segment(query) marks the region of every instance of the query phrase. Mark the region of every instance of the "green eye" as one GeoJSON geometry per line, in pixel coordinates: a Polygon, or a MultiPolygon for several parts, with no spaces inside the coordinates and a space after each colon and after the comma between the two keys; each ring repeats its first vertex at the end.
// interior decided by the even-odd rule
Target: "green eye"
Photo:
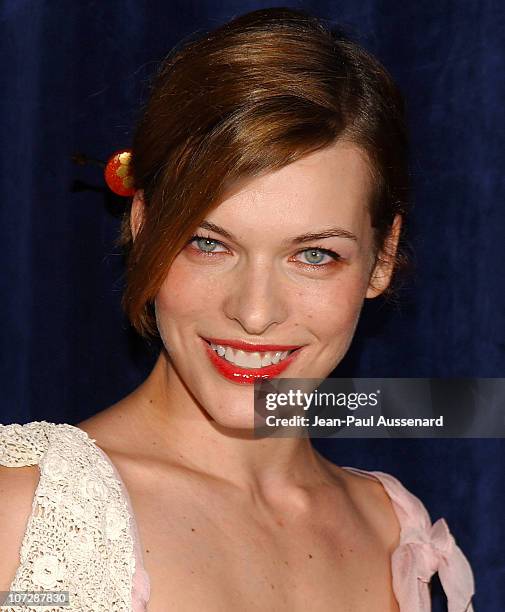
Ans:
{"type": "Polygon", "coordinates": [[[202,250],[206,252],[211,252],[215,249],[216,241],[213,240],[208,238],[197,238],[197,242],[199,247],[202,250]]]}
{"type": "Polygon", "coordinates": [[[303,254],[308,263],[299,262],[303,264],[312,268],[312,269],[319,268],[323,269],[332,264],[338,262],[342,259],[339,254],[332,250],[319,247],[312,247],[299,252],[303,254]],[[326,256],[329,257],[332,261],[322,262],[322,258],[326,256]]]}
{"type": "Polygon", "coordinates": [[[188,244],[195,242],[197,243],[197,251],[204,254],[210,254],[214,252],[217,245],[225,246],[217,240],[213,239],[209,236],[194,235],[188,242],[188,244]]]}
{"type": "Polygon", "coordinates": [[[305,251],[303,251],[304,254],[308,254],[309,255],[305,255],[307,260],[308,260],[308,263],[312,264],[312,265],[321,263],[322,258],[326,255],[319,249],[309,249],[305,251]],[[312,257],[315,256],[314,258],[312,257]]]}

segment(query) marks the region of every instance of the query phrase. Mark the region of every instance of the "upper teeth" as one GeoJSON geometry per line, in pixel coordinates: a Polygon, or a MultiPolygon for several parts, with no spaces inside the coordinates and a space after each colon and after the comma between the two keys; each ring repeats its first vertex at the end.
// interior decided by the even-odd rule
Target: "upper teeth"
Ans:
{"type": "Polygon", "coordinates": [[[254,368],[261,368],[272,364],[276,364],[286,358],[292,351],[276,352],[250,352],[232,348],[228,346],[217,345],[212,343],[210,343],[211,348],[217,352],[219,356],[223,357],[228,361],[241,367],[254,368]]]}

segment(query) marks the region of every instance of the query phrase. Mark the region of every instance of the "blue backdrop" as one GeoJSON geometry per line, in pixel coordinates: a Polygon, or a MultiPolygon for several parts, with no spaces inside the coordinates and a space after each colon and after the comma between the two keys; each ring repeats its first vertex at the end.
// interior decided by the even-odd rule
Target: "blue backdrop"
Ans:
{"type": "MultiPolygon", "coordinates": [[[[133,336],[119,306],[123,279],[122,257],[113,243],[118,233],[121,204],[105,193],[99,168],[74,166],[70,157],[77,150],[102,159],[131,142],[132,128],[155,65],[176,42],[196,31],[212,28],[235,15],[276,3],[220,1],[58,0],[3,0],[0,10],[1,112],[1,239],[3,262],[0,278],[1,423],[41,420],[76,423],[125,396],[146,377],[156,355],[133,336]]],[[[390,2],[378,0],[277,3],[305,9],[345,26],[390,69],[405,94],[412,137],[414,201],[408,236],[415,254],[416,269],[394,308],[376,300],[366,304],[353,347],[335,374],[370,377],[504,376],[505,334],[503,268],[505,261],[504,116],[505,6],[489,1],[390,2]]],[[[391,472],[424,501],[434,520],[444,515],[475,570],[477,584],[476,611],[497,611],[505,608],[505,562],[503,553],[505,500],[503,471],[505,444],[502,440],[362,440],[316,441],[317,447],[337,463],[391,472]]],[[[441,599],[435,583],[435,600],[441,599]]]]}

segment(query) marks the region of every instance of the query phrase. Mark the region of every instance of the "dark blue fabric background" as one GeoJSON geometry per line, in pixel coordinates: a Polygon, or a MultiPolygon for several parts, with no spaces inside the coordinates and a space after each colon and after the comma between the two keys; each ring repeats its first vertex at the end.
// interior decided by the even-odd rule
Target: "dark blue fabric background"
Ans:
{"type": "MultiPolygon", "coordinates": [[[[274,4],[261,2],[97,0],[3,0],[1,11],[1,212],[0,235],[3,262],[0,278],[1,423],[43,420],[75,423],[122,398],[144,379],[155,357],[131,333],[119,307],[124,274],[120,254],[113,244],[118,230],[121,204],[104,194],[100,168],[73,166],[70,157],[77,150],[104,160],[116,149],[130,144],[133,124],[155,65],[174,43],[198,30],[210,29],[238,14],[274,4]]],[[[407,100],[413,152],[414,206],[408,235],[415,253],[416,271],[402,292],[399,307],[384,306],[380,300],[367,302],[353,347],[335,374],[370,377],[504,376],[505,334],[503,271],[505,252],[504,127],[505,5],[488,1],[392,2],[375,0],[286,3],[349,27],[366,47],[378,55],[400,84],[407,100]]],[[[424,501],[434,520],[443,515],[474,568],[477,583],[476,612],[505,610],[504,442],[500,440],[362,440],[316,441],[317,447],[337,463],[391,472],[424,501]]],[[[439,585],[435,584],[435,610],[442,609],[439,585]]]]}

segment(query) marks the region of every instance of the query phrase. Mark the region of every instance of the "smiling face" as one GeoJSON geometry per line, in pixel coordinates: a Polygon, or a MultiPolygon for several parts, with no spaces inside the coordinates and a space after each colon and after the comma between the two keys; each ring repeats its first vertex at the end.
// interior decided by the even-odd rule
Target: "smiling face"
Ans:
{"type": "MultiPolygon", "coordinates": [[[[178,379],[208,415],[223,427],[252,427],[252,385],[239,384],[214,365],[211,354],[220,360],[202,338],[240,340],[253,344],[303,346],[280,376],[292,378],[326,378],[343,358],[351,342],[365,297],[375,297],[387,287],[391,269],[374,265],[373,234],[368,206],[372,189],[371,176],[365,157],[355,145],[337,143],[280,169],[235,185],[195,232],[199,236],[187,244],[174,261],[155,299],[158,329],[169,356],[172,381],[178,379]],[[320,233],[331,229],[332,236],[293,242],[299,235],[320,233]],[[372,273],[375,278],[374,287],[369,286],[372,273]]],[[[142,199],[136,197],[132,211],[133,233],[142,213],[142,199]]],[[[396,242],[400,220],[398,216],[390,239],[396,242]]]]}

